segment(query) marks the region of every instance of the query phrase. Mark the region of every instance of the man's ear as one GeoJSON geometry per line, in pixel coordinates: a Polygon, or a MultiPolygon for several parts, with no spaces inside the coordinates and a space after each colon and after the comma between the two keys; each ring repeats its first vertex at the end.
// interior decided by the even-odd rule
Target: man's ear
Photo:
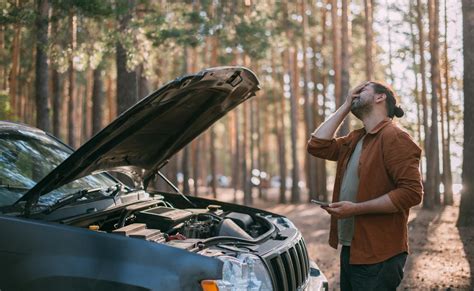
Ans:
{"type": "Polygon", "coordinates": [[[379,103],[384,101],[388,98],[387,97],[385,93],[379,93],[381,94],[376,94],[375,97],[375,103],[379,103]]]}

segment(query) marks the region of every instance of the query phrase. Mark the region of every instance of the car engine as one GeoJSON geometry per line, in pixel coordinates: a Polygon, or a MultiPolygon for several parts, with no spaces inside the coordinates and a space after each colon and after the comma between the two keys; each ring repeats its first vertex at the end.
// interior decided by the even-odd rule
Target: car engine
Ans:
{"type": "Polygon", "coordinates": [[[265,219],[257,215],[252,215],[236,212],[224,212],[219,205],[209,205],[205,209],[195,208],[181,209],[172,207],[169,203],[157,202],[151,205],[146,207],[142,205],[133,205],[124,209],[119,219],[114,224],[106,223],[99,223],[89,224],[89,229],[94,230],[107,232],[128,237],[142,239],[153,242],[160,243],[164,243],[176,247],[194,251],[201,249],[198,243],[213,238],[235,238],[248,241],[252,241],[271,229],[270,223],[265,219]]]}

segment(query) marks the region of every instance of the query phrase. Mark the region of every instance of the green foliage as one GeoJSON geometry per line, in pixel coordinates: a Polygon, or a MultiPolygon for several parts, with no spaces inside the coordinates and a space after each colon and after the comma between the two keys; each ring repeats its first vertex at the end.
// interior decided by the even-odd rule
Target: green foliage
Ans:
{"type": "Polygon", "coordinates": [[[145,21],[146,26],[146,35],[149,40],[151,40],[154,46],[159,46],[166,42],[171,40],[181,45],[185,46],[196,47],[203,43],[205,36],[209,35],[209,31],[206,25],[208,21],[204,13],[193,11],[189,12],[184,10],[178,10],[175,14],[163,15],[157,12],[148,16],[145,21]]]}
{"type": "Polygon", "coordinates": [[[1,14],[0,15],[0,25],[18,24],[19,25],[31,25],[35,22],[36,14],[34,4],[32,1],[30,1],[23,3],[18,7],[9,3],[10,2],[6,2],[0,5],[1,14]]]}
{"type": "MultiPolygon", "coordinates": [[[[100,18],[112,16],[116,11],[114,7],[113,1],[107,0],[50,0],[51,6],[61,13],[56,14],[55,17],[64,17],[68,15],[71,10],[81,15],[92,18],[100,18]]],[[[127,2],[125,1],[117,1],[117,3],[127,2]]],[[[117,5],[117,7],[122,7],[121,5],[117,5]]]]}
{"type": "Polygon", "coordinates": [[[4,120],[9,119],[11,113],[11,109],[10,104],[9,97],[6,91],[0,91],[0,120],[4,120]]]}
{"type": "Polygon", "coordinates": [[[236,25],[236,43],[242,46],[243,50],[251,57],[256,59],[260,59],[264,57],[267,49],[269,48],[268,36],[267,32],[265,28],[266,20],[260,19],[255,22],[247,21],[243,21],[236,25]]]}

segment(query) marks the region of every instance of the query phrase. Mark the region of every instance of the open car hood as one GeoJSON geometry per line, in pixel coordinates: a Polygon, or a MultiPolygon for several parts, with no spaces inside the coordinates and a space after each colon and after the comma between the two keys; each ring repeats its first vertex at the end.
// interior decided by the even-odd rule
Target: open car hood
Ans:
{"type": "Polygon", "coordinates": [[[152,177],[167,161],[171,157],[228,112],[247,99],[254,96],[259,87],[259,82],[254,73],[243,67],[218,67],[205,70],[193,75],[184,76],[168,83],[139,102],[122,114],[78,149],[25,194],[20,200],[26,201],[29,206],[37,202],[39,197],[67,183],[95,172],[115,170],[132,172],[134,176],[142,180],[152,177]]]}

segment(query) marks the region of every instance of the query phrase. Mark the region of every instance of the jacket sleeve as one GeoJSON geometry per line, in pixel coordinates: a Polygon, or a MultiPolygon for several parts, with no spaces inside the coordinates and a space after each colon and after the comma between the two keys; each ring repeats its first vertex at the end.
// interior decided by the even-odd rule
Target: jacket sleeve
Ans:
{"type": "Polygon", "coordinates": [[[337,161],[338,160],[342,145],[349,141],[350,135],[342,137],[330,139],[331,140],[317,138],[312,135],[307,144],[307,149],[308,153],[316,157],[333,161],[337,161]]]}
{"type": "Polygon", "coordinates": [[[396,188],[388,193],[389,197],[394,205],[401,211],[405,211],[421,202],[423,194],[422,178],[420,171],[420,164],[421,150],[406,132],[399,132],[391,134],[383,141],[383,150],[386,169],[395,184],[396,188]]]}

